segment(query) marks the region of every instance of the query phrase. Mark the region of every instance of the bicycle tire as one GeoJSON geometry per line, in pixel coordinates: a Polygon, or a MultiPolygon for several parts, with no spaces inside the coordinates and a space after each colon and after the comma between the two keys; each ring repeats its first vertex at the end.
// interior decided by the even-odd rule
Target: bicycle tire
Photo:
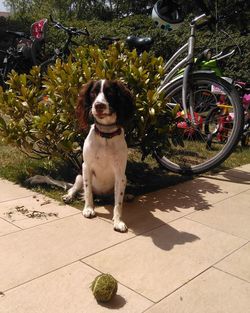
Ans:
{"type": "MultiPolygon", "coordinates": [[[[210,141],[212,137],[205,133],[204,125],[203,122],[200,128],[195,127],[195,134],[196,138],[191,136],[187,135],[187,131],[189,132],[190,128],[178,130],[182,132],[182,146],[172,147],[168,148],[166,152],[161,150],[154,151],[154,155],[157,161],[166,169],[173,172],[185,175],[191,175],[204,173],[220,165],[232,152],[239,141],[241,136],[244,122],[243,117],[243,109],[238,95],[234,87],[224,80],[212,74],[206,73],[194,73],[189,77],[188,96],[189,100],[191,89],[194,92],[205,87],[215,94],[218,98],[218,94],[213,89],[221,90],[229,102],[231,103],[226,106],[230,107],[234,117],[229,135],[225,143],[221,144],[221,146],[213,146],[213,149],[209,149],[209,145],[207,143],[207,137],[210,141]]],[[[180,106],[180,110],[182,110],[181,96],[182,88],[183,78],[179,78],[168,85],[164,91],[165,104],[167,107],[170,100],[171,103],[178,103],[180,106]]],[[[201,115],[198,113],[205,120],[208,113],[214,105],[211,104],[211,108],[206,111],[204,110],[201,115]]],[[[175,127],[179,127],[177,121],[175,127]]],[[[170,133],[169,138],[171,143],[171,135],[170,133]]]]}
{"type": "Polygon", "coordinates": [[[7,61],[2,63],[4,64],[3,65],[1,71],[1,76],[0,83],[4,90],[8,89],[10,87],[9,86],[6,82],[8,79],[8,77],[12,70],[13,70],[19,74],[24,73],[28,73],[31,67],[31,66],[27,61],[27,60],[21,57],[19,57],[17,58],[14,54],[10,54],[3,51],[0,51],[1,54],[4,54],[4,58],[7,58],[7,61]]]}
{"type": "Polygon", "coordinates": [[[1,68],[1,73],[0,84],[3,88],[3,90],[9,89],[7,88],[9,87],[8,84],[6,82],[8,79],[8,75],[11,73],[12,69],[15,69],[15,65],[14,67],[13,64],[4,64],[2,70],[1,68]]]}
{"type": "Polygon", "coordinates": [[[0,72],[0,86],[2,86],[4,90],[7,88],[6,79],[7,79],[7,75],[9,71],[7,69],[8,64],[5,63],[4,60],[6,56],[6,51],[0,50],[0,56],[2,60],[2,62],[0,72]]]}

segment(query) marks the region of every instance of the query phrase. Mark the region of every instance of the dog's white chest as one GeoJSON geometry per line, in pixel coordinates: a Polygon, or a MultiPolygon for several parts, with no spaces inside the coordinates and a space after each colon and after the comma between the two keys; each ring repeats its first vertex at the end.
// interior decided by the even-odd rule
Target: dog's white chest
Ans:
{"type": "Polygon", "coordinates": [[[91,169],[92,175],[92,185],[94,193],[99,194],[105,194],[111,192],[113,190],[117,173],[122,174],[124,173],[126,167],[127,157],[127,146],[123,136],[117,136],[111,139],[107,139],[99,137],[91,130],[85,141],[83,151],[83,155],[84,163],[91,169]]]}

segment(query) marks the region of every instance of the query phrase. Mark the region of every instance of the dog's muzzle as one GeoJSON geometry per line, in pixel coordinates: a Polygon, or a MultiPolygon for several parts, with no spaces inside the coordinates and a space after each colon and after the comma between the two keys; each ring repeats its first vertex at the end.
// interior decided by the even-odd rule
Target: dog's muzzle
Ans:
{"type": "Polygon", "coordinates": [[[107,110],[107,105],[101,102],[96,102],[94,105],[94,107],[97,113],[102,113],[106,108],[107,110]]]}

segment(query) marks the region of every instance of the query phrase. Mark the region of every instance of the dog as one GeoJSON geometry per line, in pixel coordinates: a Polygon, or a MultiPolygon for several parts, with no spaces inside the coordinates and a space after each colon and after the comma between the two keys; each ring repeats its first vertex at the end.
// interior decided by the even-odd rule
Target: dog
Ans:
{"type": "Polygon", "coordinates": [[[125,173],[127,161],[128,149],[125,139],[124,128],[134,114],[135,108],[133,95],[130,91],[122,82],[115,80],[103,80],[93,81],[93,80],[82,86],[78,98],[76,113],[80,127],[84,129],[88,128],[88,120],[91,115],[95,123],[91,125],[90,130],[84,142],[83,149],[83,154],[82,175],[77,176],[74,184],[63,198],[64,202],[69,202],[77,192],[83,189],[85,203],[83,211],[84,217],[90,218],[95,216],[93,194],[98,195],[105,195],[114,193],[114,200],[113,221],[115,230],[121,232],[127,232],[127,225],[121,220],[123,202],[126,184],[126,177],[125,173]]]}

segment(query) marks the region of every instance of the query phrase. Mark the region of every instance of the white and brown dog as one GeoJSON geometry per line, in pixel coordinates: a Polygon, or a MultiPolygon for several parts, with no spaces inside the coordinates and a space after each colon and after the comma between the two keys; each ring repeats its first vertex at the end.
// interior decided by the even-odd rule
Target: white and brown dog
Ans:
{"type": "Polygon", "coordinates": [[[114,192],[114,210],[113,215],[114,229],[121,232],[125,232],[127,228],[126,224],[121,219],[124,194],[125,193],[126,181],[125,171],[127,162],[127,146],[124,135],[124,127],[128,121],[132,118],[135,108],[132,94],[127,87],[119,81],[101,80],[97,81],[91,81],[83,86],[79,94],[76,111],[80,126],[85,130],[88,126],[88,119],[91,114],[94,119],[94,124],[92,125],[83,145],[83,156],[82,175],[78,175],[73,186],[63,198],[65,202],[70,201],[79,190],[83,189],[85,204],[83,211],[83,215],[88,218],[95,216],[93,194],[100,195],[110,194],[114,192]]]}

